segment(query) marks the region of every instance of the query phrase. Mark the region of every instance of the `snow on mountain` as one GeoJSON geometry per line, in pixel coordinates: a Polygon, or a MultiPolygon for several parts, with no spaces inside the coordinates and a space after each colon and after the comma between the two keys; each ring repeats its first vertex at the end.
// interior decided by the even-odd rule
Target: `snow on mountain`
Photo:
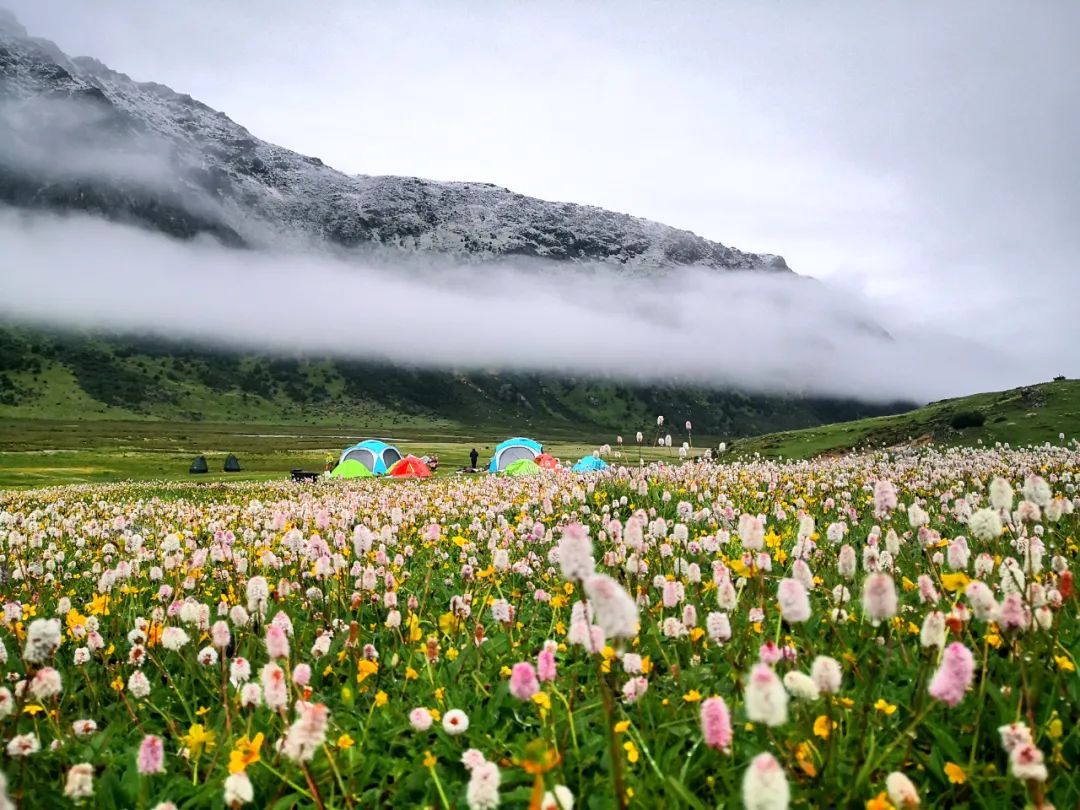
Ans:
{"type": "Polygon", "coordinates": [[[81,211],[148,226],[184,238],[208,233],[229,244],[266,248],[281,240],[364,249],[391,256],[445,254],[467,262],[517,256],[573,262],[601,262],[643,271],[689,265],[719,269],[790,272],[780,256],[746,253],[663,224],[591,206],[544,201],[485,183],[437,182],[411,177],[345,175],[318,160],[258,139],[228,116],[164,85],[136,81],[88,57],[69,58],[54,43],[30,37],[10,13],[0,10],[0,203],[59,211],[81,211]]]}

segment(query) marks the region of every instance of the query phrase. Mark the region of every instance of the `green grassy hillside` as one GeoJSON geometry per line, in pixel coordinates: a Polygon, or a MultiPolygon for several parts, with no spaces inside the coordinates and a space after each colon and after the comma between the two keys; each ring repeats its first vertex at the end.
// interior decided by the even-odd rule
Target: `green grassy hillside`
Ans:
{"type": "Polygon", "coordinates": [[[187,344],[142,338],[77,334],[55,334],[0,326],[0,419],[160,421],[222,424],[293,425],[392,425],[398,428],[559,431],[573,430],[577,436],[632,436],[638,429],[649,432],[658,414],[667,416],[674,437],[689,419],[698,434],[731,438],[898,411],[903,405],[876,405],[828,398],[772,397],[688,387],[635,385],[538,375],[440,371],[382,366],[373,363],[302,356],[276,358],[212,350],[187,344]]]}
{"type": "Polygon", "coordinates": [[[1065,433],[1066,439],[1080,438],[1080,380],[1058,380],[1053,382],[935,402],[910,412],[833,424],[807,429],[772,433],[729,443],[730,451],[739,454],[759,453],[768,457],[805,458],[860,449],[932,442],[947,445],[965,445],[1007,443],[1016,446],[1059,441],[1059,434],[1065,433]]]}

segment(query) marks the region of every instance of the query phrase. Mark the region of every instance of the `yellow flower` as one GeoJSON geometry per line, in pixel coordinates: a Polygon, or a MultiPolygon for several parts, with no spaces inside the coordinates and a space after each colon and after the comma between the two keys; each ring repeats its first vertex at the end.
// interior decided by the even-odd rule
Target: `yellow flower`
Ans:
{"type": "Polygon", "coordinates": [[[623,747],[626,752],[628,761],[632,764],[636,763],[639,759],[639,753],[635,744],[631,741],[625,742],[623,747]]]}
{"type": "Polygon", "coordinates": [[[512,673],[511,667],[504,665],[500,669],[500,677],[505,678],[509,678],[512,673]]]}
{"type": "Polygon", "coordinates": [[[418,672],[411,667],[407,667],[405,673],[406,680],[416,680],[418,677],[418,672]]]}
{"type": "Polygon", "coordinates": [[[199,724],[193,724],[190,728],[188,734],[180,737],[180,739],[188,749],[191,755],[196,757],[199,756],[204,749],[208,751],[213,748],[216,735],[214,731],[205,729],[203,725],[199,724]]]}
{"type": "Polygon", "coordinates": [[[201,717],[205,715],[210,711],[208,707],[200,707],[195,711],[196,716],[201,717]]]}
{"type": "Polygon", "coordinates": [[[867,810],[895,810],[895,806],[889,801],[887,793],[883,791],[873,798],[867,801],[865,806],[867,810]]]}
{"type": "Polygon", "coordinates": [[[1055,663],[1060,670],[1068,672],[1074,672],[1076,668],[1073,662],[1066,655],[1054,656],[1055,663]]]}
{"type": "Polygon", "coordinates": [[[951,592],[955,592],[964,590],[971,581],[967,575],[962,572],[941,574],[942,584],[945,590],[951,592]]]}
{"type": "Polygon", "coordinates": [[[123,679],[118,675],[110,684],[111,688],[117,692],[121,692],[124,688],[125,684],[123,679]]]}
{"type": "Polygon", "coordinates": [[[336,744],[339,749],[346,750],[352,747],[355,743],[354,739],[346,733],[339,736],[337,740],[336,744]]]}
{"type": "Polygon", "coordinates": [[[816,718],[813,727],[813,733],[817,736],[826,739],[830,736],[831,730],[834,724],[826,715],[821,715],[816,718]]]}
{"type": "Polygon", "coordinates": [[[438,702],[442,703],[444,701],[445,687],[440,687],[435,690],[435,697],[438,702]]]}
{"type": "Polygon", "coordinates": [[[388,694],[384,691],[381,690],[376,693],[374,701],[374,705],[377,707],[385,706],[388,702],[388,694]]]}
{"type": "Polygon", "coordinates": [[[690,632],[690,639],[695,642],[701,638],[705,634],[705,630],[700,627],[694,627],[690,632]]]}
{"type": "Polygon", "coordinates": [[[461,620],[451,612],[447,612],[440,615],[438,622],[439,628],[442,633],[446,635],[451,635],[459,629],[461,624],[461,620]]]}
{"type": "Polygon", "coordinates": [[[944,767],[944,772],[950,783],[955,784],[964,784],[967,780],[966,772],[962,767],[952,762],[947,762],[944,767]]]}
{"type": "Polygon", "coordinates": [[[88,608],[89,613],[93,615],[109,615],[109,609],[110,597],[107,593],[101,595],[95,596],[88,608]]]}
{"type": "Polygon", "coordinates": [[[38,713],[46,710],[43,706],[36,704],[28,704],[22,709],[22,713],[27,714],[34,716],[38,713]]]}
{"type": "Polygon", "coordinates": [[[695,689],[691,689],[691,690],[684,694],[682,698],[685,702],[699,702],[702,698],[701,694],[695,689]]]}
{"type": "Polygon", "coordinates": [[[531,700],[536,704],[545,710],[551,710],[551,700],[549,695],[544,692],[538,692],[532,695],[531,700]]]}
{"type": "Polygon", "coordinates": [[[448,661],[454,661],[459,655],[459,651],[456,647],[452,647],[446,651],[446,657],[448,661]]]}
{"type": "Polygon", "coordinates": [[[904,591],[911,591],[915,590],[917,586],[915,582],[911,581],[908,577],[904,576],[901,583],[904,591]]]}
{"type": "Polygon", "coordinates": [[[69,631],[73,631],[76,627],[84,627],[88,618],[80,613],[77,609],[71,607],[66,616],[66,625],[69,631]]]}
{"type": "Polygon", "coordinates": [[[641,665],[642,673],[647,676],[651,671],[652,667],[651,657],[647,655],[642,657],[641,665]]]}
{"type": "Polygon", "coordinates": [[[629,720],[626,720],[615,723],[614,730],[617,733],[621,733],[625,732],[629,728],[631,724],[629,720]]]}
{"type": "Polygon", "coordinates": [[[437,758],[427,749],[424,753],[423,765],[427,768],[433,768],[437,762],[437,758]]]}
{"type": "Polygon", "coordinates": [[[897,706],[889,703],[882,698],[879,698],[874,705],[875,709],[889,716],[893,715],[897,710],[897,706]]]}
{"type": "Polygon", "coordinates": [[[1053,739],[1057,739],[1061,737],[1063,733],[1063,725],[1061,720],[1055,716],[1048,725],[1047,730],[1048,736],[1053,739]]]}
{"type": "Polygon", "coordinates": [[[368,677],[378,672],[379,666],[377,662],[366,659],[362,659],[358,664],[357,683],[361,683],[368,677]]]}
{"type": "Polygon", "coordinates": [[[250,739],[245,735],[237,740],[230,754],[228,768],[230,773],[237,773],[245,770],[248,765],[258,762],[260,758],[259,752],[265,736],[260,732],[250,739]]]}

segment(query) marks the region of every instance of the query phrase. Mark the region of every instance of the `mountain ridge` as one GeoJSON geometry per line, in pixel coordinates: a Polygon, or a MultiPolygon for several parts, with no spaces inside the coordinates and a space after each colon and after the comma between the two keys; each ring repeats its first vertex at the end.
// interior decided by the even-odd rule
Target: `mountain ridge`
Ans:
{"type": "Polygon", "coordinates": [[[347,175],[322,162],[260,139],[222,112],[159,83],[138,81],[90,56],[70,57],[50,41],[32,38],[9,11],[0,23],[0,100],[8,111],[0,117],[0,145],[7,144],[8,161],[0,157],[0,203],[59,211],[83,211],[137,223],[183,238],[207,233],[232,246],[273,246],[281,238],[347,248],[372,248],[404,256],[431,254],[478,262],[521,257],[576,263],[596,262],[647,271],[686,266],[761,272],[791,272],[780,255],[748,253],[654,221],[593,206],[541,200],[493,184],[466,181],[444,182],[404,176],[347,175]],[[48,159],[75,147],[99,159],[97,173],[88,178],[48,159]],[[128,166],[110,173],[108,164],[137,159],[155,172],[133,179],[128,166]]]}

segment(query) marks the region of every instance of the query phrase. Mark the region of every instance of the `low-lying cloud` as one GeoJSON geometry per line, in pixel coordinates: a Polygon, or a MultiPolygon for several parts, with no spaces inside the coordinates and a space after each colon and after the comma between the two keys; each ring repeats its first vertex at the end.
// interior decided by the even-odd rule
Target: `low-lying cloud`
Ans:
{"type": "Polygon", "coordinates": [[[269,353],[343,356],[428,367],[527,370],[740,388],[753,391],[852,396],[867,400],[928,399],[1033,382],[1051,377],[1068,354],[1035,356],[1026,346],[999,346],[926,330],[908,331],[882,308],[823,284],[795,276],[686,270],[630,279],[616,268],[563,266],[547,271],[507,263],[465,267],[431,258],[426,265],[389,266],[350,256],[269,253],[228,249],[210,241],[181,242],[139,229],[88,218],[31,214],[0,209],[0,318],[25,324],[152,334],[269,353]]]}

